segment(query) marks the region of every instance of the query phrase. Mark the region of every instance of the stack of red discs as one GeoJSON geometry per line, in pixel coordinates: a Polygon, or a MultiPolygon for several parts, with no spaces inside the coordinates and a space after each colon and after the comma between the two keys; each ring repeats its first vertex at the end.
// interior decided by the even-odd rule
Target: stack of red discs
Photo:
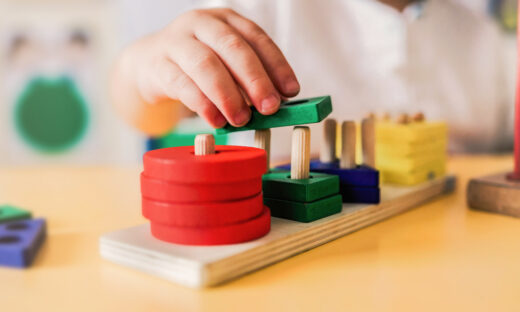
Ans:
{"type": "Polygon", "coordinates": [[[144,155],[144,170],[141,175],[142,211],[144,217],[150,220],[152,235],[158,239],[172,243],[194,245],[214,245],[240,243],[258,238],[268,233],[270,229],[270,210],[263,205],[262,190],[262,176],[265,172],[266,152],[257,148],[234,146],[215,146],[215,154],[203,155],[195,155],[193,146],[186,146],[161,149],[150,151],[144,155]]]}

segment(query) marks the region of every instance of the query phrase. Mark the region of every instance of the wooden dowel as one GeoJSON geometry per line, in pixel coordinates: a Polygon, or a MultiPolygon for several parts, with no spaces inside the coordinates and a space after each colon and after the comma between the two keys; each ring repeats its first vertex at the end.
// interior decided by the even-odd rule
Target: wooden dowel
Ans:
{"type": "Polygon", "coordinates": [[[341,128],[342,142],[341,149],[340,168],[350,169],[356,167],[356,127],[355,122],[351,121],[344,121],[341,128]]]}
{"type": "Polygon", "coordinates": [[[310,160],[310,131],[309,127],[298,126],[293,129],[292,140],[291,163],[291,179],[305,179],[309,178],[310,160]]]}
{"type": "Polygon", "coordinates": [[[361,131],[362,147],[363,160],[363,164],[368,167],[375,168],[375,121],[372,119],[362,119],[361,131]]]}
{"type": "Polygon", "coordinates": [[[401,114],[397,117],[396,122],[399,124],[406,124],[410,123],[410,118],[408,114],[401,114]]]}
{"type": "Polygon", "coordinates": [[[254,146],[258,148],[264,149],[266,152],[267,159],[266,168],[266,172],[268,172],[270,168],[270,152],[271,134],[271,130],[269,129],[262,129],[258,130],[255,130],[254,141],[254,146]]]}
{"type": "Polygon", "coordinates": [[[196,136],[194,145],[195,155],[200,156],[206,155],[215,154],[215,140],[213,135],[211,134],[200,134],[196,136]]]}
{"type": "Polygon", "coordinates": [[[336,159],[336,143],[337,123],[335,119],[326,119],[323,124],[323,128],[321,144],[320,149],[320,161],[323,163],[333,163],[336,159]]]}
{"type": "Polygon", "coordinates": [[[421,122],[425,121],[425,117],[423,113],[421,112],[417,112],[419,113],[416,113],[411,117],[412,121],[417,122],[421,122]]]}

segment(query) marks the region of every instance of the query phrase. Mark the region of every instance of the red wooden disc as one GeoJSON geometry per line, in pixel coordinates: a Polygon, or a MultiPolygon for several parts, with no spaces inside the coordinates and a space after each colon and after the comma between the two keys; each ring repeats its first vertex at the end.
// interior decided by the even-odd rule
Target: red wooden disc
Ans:
{"type": "Polygon", "coordinates": [[[144,217],[155,223],[166,225],[193,227],[200,227],[217,226],[240,222],[251,219],[261,214],[263,210],[263,199],[262,192],[254,196],[244,199],[233,201],[190,203],[176,203],[155,201],[142,197],[142,212],[144,217]]]}
{"type": "Polygon", "coordinates": [[[215,227],[203,227],[199,228],[193,227],[179,227],[167,226],[151,222],[151,232],[154,237],[161,240],[172,243],[190,245],[214,245],[233,244],[240,243],[256,239],[265,235],[269,232],[271,222],[269,209],[265,206],[262,214],[255,218],[244,222],[215,227]]]}
{"type": "Polygon", "coordinates": [[[179,203],[190,203],[216,201],[225,201],[242,199],[256,195],[262,191],[262,181],[260,176],[253,179],[242,181],[228,183],[202,184],[191,184],[170,182],[162,180],[151,178],[141,173],[141,190],[142,196],[148,198],[159,201],[165,201],[179,203]]]}
{"type": "Polygon", "coordinates": [[[265,150],[251,147],[235,146],[215,146],[216,154],[199,156],[194,155],[194,146],[175,147],[153,150],[146,153],[143,158],[144,166],[144,174],[150,177],[171,181],[185,183],[215,183],[234,182],[253,179],[261,176],[265,173],[266,159],[266,154],[265,150]]]}

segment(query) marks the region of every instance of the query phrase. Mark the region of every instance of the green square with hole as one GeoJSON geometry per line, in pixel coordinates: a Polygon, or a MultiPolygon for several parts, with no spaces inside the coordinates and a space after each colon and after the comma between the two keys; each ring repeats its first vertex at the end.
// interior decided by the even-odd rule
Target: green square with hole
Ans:
{"type": "Polygon", "coordinates": [[[311,172],[309,179],[290,179],[290,172],[285,171],[283,172],[272,172],[268,173],[263,176],[263,193],[265,198],[269,198],[300,202],[310,202],[333,195],[339,194],[339,176],[320,173],[311,172]]]}
{"type": "Polygon", "coordinates": [[[9,205],[0,205],[0,223],[25,219],[27,219],[31,218],[31,212],[22,209],[9,205]]]}
{"type": "Polygon", "coordinates": [[[223,134],[232,132],[262,129],[300,125],[304,124],[317,123],[325,119],[332,111],[332,104],[330,96],[322,96],[313,98],[299,99],[281,103],[279,110],[275,113],[271,115],[264,115],[259,112],[253,107],[250,121],[245,126],[239,127],[234,127],[229,124],[222,128],[216,129],[216,134],[223,134]]]}
{"type": "Polygon", "coordinates": [[[271,214],[274,217],[282,218],[302,222],[310,222],[338,213],[342,211],[342,196],[338,194],[307,203],[284,200],[268,198],[264,198],[264,204],[270,208],[271,214]]]}

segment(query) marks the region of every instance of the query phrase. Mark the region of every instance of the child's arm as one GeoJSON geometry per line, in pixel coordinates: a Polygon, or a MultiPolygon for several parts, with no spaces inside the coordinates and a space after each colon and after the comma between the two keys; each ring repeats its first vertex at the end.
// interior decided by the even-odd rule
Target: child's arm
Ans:
{"type": "Polygon", "coordinates": [[[176,122],[176,112],[181,102],[191,110],[197,113],[214,127],[222,127],[228,122],[235,126],[242,126],[248,122],[251,112],[243,95],[263,114],[272,114],[278,110],[281,98],[295,96],[299,91],[299,84],[292,69],[279,49],[270,38],[259,26],[229,9],[194,10],[182,15],[161,31],[140,39],[125,50],[118,60],[113,77],[112,90],[113,100],[124,117],[141,130],[151,135],[160,135],[170,130],[176,122]]]}

